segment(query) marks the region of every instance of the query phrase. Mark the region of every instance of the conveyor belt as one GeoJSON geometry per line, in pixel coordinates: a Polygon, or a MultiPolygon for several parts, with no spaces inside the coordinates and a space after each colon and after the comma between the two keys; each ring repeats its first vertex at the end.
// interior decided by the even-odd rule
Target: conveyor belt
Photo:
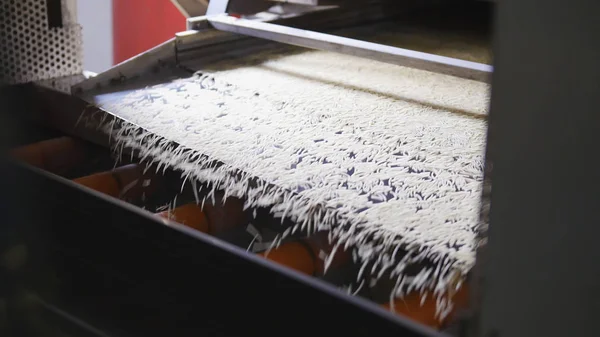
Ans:
{"type": "MultiPolygon", "coordinates": [[[[213,236],[244,249],[256,241],[257,232],[267,236],[277,227],[280,233],[286,226],[263,210],[258,210],[254,219],[251,215],[252,210],[243,211],[243,200],[231,198],[224,204],[211,205],[208,200],[203,210],[196,202],[198,196],[189,190],[179,191],[182,182],[175,173],[154,174],[154,168],[147,169],[142,165],[123,162],[114,167],[114,160],[108,150],[70,136],[60,136],[14,147],[8,154],[27,166],[9,166],[14,171],[13,181],[26,181],[31,186],[39,186],[25,196],[30,203],[43,206],[37,207],[35,215],[49,215],[32,223],[30,228],[42,229],[37,238],[55,247],[45,251],[43,255],[52,260],[53,272],[82,295],[93,296],[93,307],[101,307],[96,289],[104,294],[121,282],[120,291],[132,290],[138,296],[152,298],[160,285],[153,281],[148,284],[138,278],[151,268],[169,285],[169,276],[184,272],[162,267],[154,267],[153,263],[134,261],[150,253],[147,261],[160,260],[156,254],[164,254],[164,263],[171,264],[180,248],[168,238],[174,235],[179,240],[194,242],[200,238],[198,245],[217,244],[213,249],[230,251],[239,259],[252,254],[208,238],[213,236]],[[89,273],[95,273],[107,288],[101,291],[102,286],[91,281],[89,273]],[[120,263],[121,267],[113,265],[122,253],[133,255],[120,263]],[[129,263],[143,263],[138,270],[129,263]],[[138,219],[133,227],[131,217],[138,219]],[[155,228],[148,232],[144,228],[155,228]]],[[[326,233],[319,233],[308,238],[296,235],[271,250],[268,243],[256,249],[258,255],[303,274],[319,278],[333,285],[341,286],[351,283],[356,271],[348,252],[339,251],[330,262],[330,271],[324,276],[323,253],[331,249],[325,237],[326,233]]],[[[227,283],[245,289],[266,288],[260,291],[252,290],[262,300],[282,291],[288,305],[294,302],[283,285],[287,282],[306,282],[306,278],[269,265],[266,269],[254,259],[247,260],[249,271],[237,265],[242,262],[229,263],[204,257],[185,268],[188,272],[193,268],[204,271],[199,275],[211,275],[205,289],[219,285],[217,273],[239,275],[237,281],[231,280],[227,283]],[[267,281],[257,286],[256,273],[253,268],[261,268],[291,281],[267,281]],[[208,272],[206,263],[216,270],[208,272]]],[[[422,308],[419,300],[417,296],[394,304],[399,315],[438,329],[451,320],[441,322],[435,319],[434,302],[431,298],[422,308]]],[[[80,303],[62,285],[50,292],[58,291],[59,306],[79,312],[80,303]]],[[[339,292],[311,281],[307,287],[319,293],[325,292],[347,305],[348,297],[339,292]]],[[[100,300],[106,308],[125,305],[113,294],[110,300],[100,300]]],[[[366,287],[358,294],[367,299],[373,298],[373,289],[366,287]]],[[[382,311],[372,314],[387,322],[391,319],[382,311]]],[[[389,307],[385,300],[380,302],[383,309],[389,307]]],[[[206,254],[200,252],[193,256],[185,252],[190,258],[206,254]]],[[[53,302],[54,294],[44,300],[53,302]]],[[[168,287],[181,286],[178,281],[168,287]]],[[[324,313],[332,309],[321,306],[324,313]]],[[[337,323],[327,320],[332,327],[337,323]]],[[[366,322],[361,313],[359,320],[366,322]]]]}
{"type": "MultiPolygon", "coordinates": [[[[172,189],[165,188],[165,178],[155,174],[152,169],[146,170],[139,164],[127,164],[107,171],[97,172],[73,179],[72,181],[110,197],[119,199],[143,207],[157,208],[155,195],[159,192],[172,194],[172,189]]],[[[181,200],[187,198],[184,194],[177,206],[161,212],[156,213],[159,217],[182,224],[199,232],[220,236],[221,238],[234,237],[233,232],[251,234],[247,227],[250,222],[249,214],[243,208],[243,201],[235,198],[229,198],[225,204],[208,204],[203,207],[194,201],[186,202],[181,200]]],[[[307,275],[318,276],[325,274],[325,262],[329,265],[335,274],[335,269],[350,263],[350,251],[338,251],[330,261],[324,262],[322,255],[324,251],[331,251],[324,232],[308,238],[294,238],[276,248],[271,249],[270,245],[258,250],[264,250],[259,255],[307,275]]],[[[66,176],[86,164],[86,158],[92,147],[84,142],[68,137],[59,137],[19,147],[11,151],[11,156],[22,162],[40,168],[50,173],[66,176]]],[[[420,299],[416,295],[395,303],[397,312],[427,325],[438,328],[444,324],[435,319],[435,307],[433,297],[421,306],[420,299]]],[[[238,240],[231,242],[244,248],[250,239],[257,240],[250,235],[237,235],[238,240]]],[[[269,220],[259,217],[251,221],[258,224],[269,220]]],[[[250,227],[262,229],[262,225],[250,227]]],[[[390,308],[387,302],[383,307],[390,308]]]]}

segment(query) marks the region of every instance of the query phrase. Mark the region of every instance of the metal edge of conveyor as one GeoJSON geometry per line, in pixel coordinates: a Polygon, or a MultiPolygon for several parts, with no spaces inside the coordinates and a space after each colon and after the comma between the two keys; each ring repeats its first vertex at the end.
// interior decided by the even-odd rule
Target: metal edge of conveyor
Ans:
{"type": "Polygon", "coordinates": [[[588,43],[600,39],[599,2],[582,0],[545,2],[543,6],[533,0],[497,0],[494,33],[494,60],[498,70],[493,79],[486,152],[486,178],[491,180],[488,238],[482,255],[476,256],[483,259],[475,280],[478,286],[469,337],[560,336],[598,336],[597,314],[600,310],[600,251],[596,249],[600,235],[598,223],[598,206],[600,202],[600,172],[597,165],[598,137],[600,130],[600,85],[600,43],[588,43]]]}
{"type": "Polygon", "coordinates": [[[263,22],[239,18],[227,15],[214,15],[206,18],[211,26],[219,30],[296,46],[339,53],[412,68],[454,76],[488,83],[491,79],[492,66],[468,61],[400,48],[312,31],[263,22]]]}
{"type": "Polygon", "coordinates": [[[60,308],[63,313],[75,313],[78,320],[108,335],[128,335],[163,336],[167,335],[190,336],[208,332],[231,336],[258,335],[267,330],[282,332],[295,336],[304,336],[316,331],[324,335],[381,336],[446,336],[431,329],[389,312],[365,300],[348,296],[323,282],[274,264],[214,238],[179,225],[168,225],[150,213],[67,180],[28,166],[5,161],[2,170],[6,185],[21,186],[18,195],[3,193],[4,206],[16,211],[36,204],[36,212],[14,212],[5,219],[16,235],[11,239],[28,248],[27,272],[8,275],[17,287],[42,299],[46,307],[60,308]],[[59,282],[48,288],[43,282],[49,273],[59,282]]]}

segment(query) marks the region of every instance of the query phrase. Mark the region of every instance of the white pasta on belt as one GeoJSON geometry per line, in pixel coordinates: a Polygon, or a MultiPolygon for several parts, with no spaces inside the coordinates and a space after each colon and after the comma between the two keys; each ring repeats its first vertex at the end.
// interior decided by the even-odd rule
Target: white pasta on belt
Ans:
{"type": "Polygon", "coordinates": [[[275,215],[290,217],[298,224],[296,230],[330,229],[340,245],[358,247],[358,260],[377,264],[366,272],[376,274],[389,269],[400,278],[406,263],[426,257],[436,262],[436,267],[401,283],[415,287],[441,288],[444,281],[439,277],[450,268],[466,273],[474,263],[475,241],[482,181],[489,85],[482,83],[327,52],[295,50],[286,54],[255,56],[251,65],[233,62],[217,64],[190,78],[130,92],[116,102],[104,102],[104,107],[128,121],[119,127],[111,124],[105,127],[123,145],[137,149],[153,160],[184,172],[188,179],[212,183],[229,195],[244,196],[250,206],[269,206],[275,215]],[[401,261],[394,260],[392,252],[397,248],[407,249],[412,253],[401,261]],[[250,183],[251,178],[259,178],[258,183],[250,183]],[[214,166],[213,159],[225,165],[214,166]]]}

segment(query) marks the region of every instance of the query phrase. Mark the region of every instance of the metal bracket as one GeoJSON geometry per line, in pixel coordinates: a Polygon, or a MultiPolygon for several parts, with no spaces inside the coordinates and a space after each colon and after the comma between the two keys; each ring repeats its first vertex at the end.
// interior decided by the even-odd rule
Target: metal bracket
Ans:
{"type": "Polygon", "coordinates": [[[470,79],[489,83],[493,67],[488,65],[405,49],[374,43],[327,34],[251,20],[241,19],[223,14],[206,17],[214,28],[220,30],[308,48],[336,52],[366,58],[388,63],[470,79]]]}

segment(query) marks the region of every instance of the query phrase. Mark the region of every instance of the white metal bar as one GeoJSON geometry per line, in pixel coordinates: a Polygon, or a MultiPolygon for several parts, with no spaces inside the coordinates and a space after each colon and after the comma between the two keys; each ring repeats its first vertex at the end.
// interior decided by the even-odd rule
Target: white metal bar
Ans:
{"type": "Polygon", "coordinates": [[[305,30],[282,26],[274,24],[238,18],[226,15],[214,15],[207,18],[211,25],[216,29],[308,48],[336,52],[403,66],[470,79],[489,83],[493,67],[488,65],[400,48],[348,38],[305,30]]]}

